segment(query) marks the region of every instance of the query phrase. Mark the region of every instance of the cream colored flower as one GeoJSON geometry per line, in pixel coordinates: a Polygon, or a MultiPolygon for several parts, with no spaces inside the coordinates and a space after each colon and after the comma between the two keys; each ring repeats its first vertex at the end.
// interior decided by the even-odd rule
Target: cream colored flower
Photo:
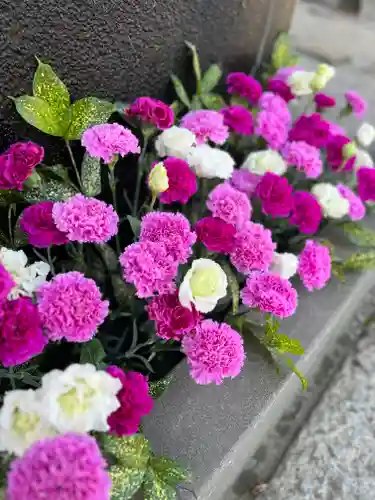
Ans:
{"type": "Polygon", "coordinates": [[[319,91],[325,88],[328,83],[335,75],[336,71],[334,67],[326,64],[320,64],[318,67],[314,77],[313,78],[310,83],[310,87],[315,91],[319,91]]]}
{"type": "Polygon", "coordinates": [[[164,192],[168,189],[169,185],[168,174],[163,162],[159,162],[154,166],[149,174],[148,179],[148,185],[153,194],[157,195],[164,192]]]}
{"type": "Polygon", "coordinates": [[[226,152],[217,148],[214,148],[206,144],[203,144],[191,149],[187,158],[189,164],[194,170],[199,178],[214,178],[229,179],[233,172],[235,162],[229,153],[226,152]]]}
{"type": "Polygon", "coordinates": [[[329,183],[318,183],[313,186],[311,193],[316,197],[318,201],[321,206],[325,216],[330,218],[337,219],[341,218],[348,214],[350,206],[349,201],[341,195],[337,187],[329,183]]]}
{"type": "Polygon", "coordinates": [[[368,148],[371,145],[375,138],[375,129],[371,124],[367,123],[363,123],[358,130],[356,136],[359,145],[364,148],[368,148]]]}
{"type": "Polygon", "coordinates": [[[372,158],[370,154],[366,151],[362,149],[358,148],[357,147],[355,166],[354,164],[354,169],[357,170],[361,167],[366,167],[370,168],[374,167],[374,163],[372,158]]]}
{"type": "Polygon", "coordinates": [[[296,274],[298,266],[298,257],[293,254],[289,253],[280,253],[274,252],[273,261],[270,268],[270,271],[276,274],[285,279],[289,279],[296,274]]]}
{"type": "Polygon", "coordinates": [[[282,157],[278,152],[271,150],[263,150],[261,151],[253,152],[248,155],[241,167],[247,169],[252,173],[256,175],[263,176],[265,173],[270,172],[281,176],[286,172],[287,168],[286,163],[282,157]]]}
{"type": "Polygon", "coordinates": [[[298,70],[289,76],[287,82],[290,87],[293,94],[297,96],[301,96],[310,95],[312,92],[311,83],[317,74],[313,72],[302,71],[298,70]]]}
{"type": "Polygon", "coordinates": [[[191,147],[195,144],[196,138],[195,134],[187,129],[173,126],[168,129],[164,130],[157,138],[155,142],[155,148],[159,156],[162,157],[171,156],[186,160],[186,159],[191,147]]]}

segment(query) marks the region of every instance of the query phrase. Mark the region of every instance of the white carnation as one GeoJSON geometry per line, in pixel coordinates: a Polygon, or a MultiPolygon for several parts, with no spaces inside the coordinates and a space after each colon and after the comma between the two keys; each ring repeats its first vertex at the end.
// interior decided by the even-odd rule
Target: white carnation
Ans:
{"type": "Polygon", "coordinates": [[[171,156],[186,160],[188,154],[191,147],[195,144],[196,138],[195,134],[188,129],[172,126],[172,127],[163,131],[157,138],[155,142],[155,147],[158,154],[161,157],[171,156]]]}
{"type": "Polygon", "coordinates": [[[337,219],[341,218],[348,214],[349,212],[350,205],[348,200],[342,196],[336,186],[328,183],[318,183],[313,186],[311,193],[316,197],[318,201],[321,206],[325,216],[330,218],[337,219]]]}
{"type": "Polygon", "coordinates": [[[312,92],[311,83],[317,74],[313,72],[301,71],[296,71],[289,76],[287,82],[290,87],[293,94],[299,96],[310,95],[312,92]]]}
{"type": "Polygon", "coordinates": [[[109,427],[107,421],[109,415],[119,408],[120,404],[116,396],[122,385],[120,380],[103,371],[99,371],[92,364],[72,364],[65,371],[53,370],[42,377],[42,386],[39,392],[42,410],[52,425],[60,432],[73,432],[108,431],[109,427]]]}
{"type": "Polygon", "coordinates": [[[270,270],[274,273],[280,276],[281,278],[288,279],[295,275],[297,271],[298,265],[298,257],[293,254],[289,253],[280,253],[274,252],[273,262],[272,262],[270,270]]]}
{"type": "Polygon", "coordinates": [[[286,172],[287,168],[286,163],[282,157],[278,152],[271,150],[263,150],[261,151],[253,152],[248,155],[241,167],[247,169],[252,173],[256,175],[263,176],[265,173],[270,172],[281,176],[286,172]]]}
{"type": "Polygon", "coordinates": [[[358,148],[357,149],[356,154],[356,158],[354,167],[355,171],[361,167],[366,167],[370,168],[374,167],[374,163],[372,158],[370,154],[366,151],[362,149],[358,148]]]}
{"type": "Polygon", "coordinates": [[[195,171],[198,177],[207,178],[214,178],[229,179],[233,172],[235,162],[231,155],[224,151],[210,146],[206,144],[202,144],[190,150],[187,160],[189,164],[195,171]]]}
{"type": "Polygon", "coordinates": [[[363,123],[357,132],[356,137],[359,145],[365,148],[367,148],[371,145],[375,138],[375,129],[371,124],[367,123],[363,123]]]}
{"type": "Polygon", "coordinates": [[[191,309],[191,304],[194,304],[197,310],[204,313],[208,313],[214,309],[218,301],[226,295],[227,283],[227,278],[225,273],[222,269],[219,264],[209,259],[198,259],[193,261],[192,266],[185,276],[179,290],[179,299],[181,304],[185,307],[191,309]]]}

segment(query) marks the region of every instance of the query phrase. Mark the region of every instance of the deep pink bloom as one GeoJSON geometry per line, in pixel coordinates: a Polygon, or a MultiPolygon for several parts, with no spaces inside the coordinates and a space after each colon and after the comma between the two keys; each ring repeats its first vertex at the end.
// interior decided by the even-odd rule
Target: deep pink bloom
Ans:
{"type": "Polygon", "coordinates": [[[247,222],[237,233],[235,237],[235,244],[233,252],[230,255],[230,259],[235,268],[241,273],[248,274],[254,269],[263,270],[267,270],[272,262],[276,245],[272,240],[272,234],[270,230],[264,228],[263,225],[251,222],[247,222]]]}
{"type": "Polygon", "coordinates": [[[135,284],[137,296],[140,298],[150,297],[157,293],[161,294],[174,292],[176,288],[174,280],[177,275],[178,267],[178,262],[163,242],[156,242],[145,240],[128,246],[120,257],[120,262],[123,268],[125,281],[135,284]]]}
{"type": "Polygon", "coordinates": [[[366,113],[368,108],[368,106],[366,100],[355,91],[351,90],[350,90],[345,93],[345,97],[348,103],[348,105],[353,113],[358,119],[362,119],[366,113]]]}
{"type": "Polygon", "coordinates": [[[40,316],[39,317],[37,306],[33,304],[32,299],[28,297],[21,297],[15,300],[5,300],[0,307],[0,362],[5,367],[18,365],[23,363],[42,352],[48,341],[42,332],[40,316]]]}
{"type": "Polygon", "coordinates": [[[251,308],[259,308],[260,312],[270,313],[277,317],[282,318],[288,317],[294,314],[297,306],[297,293],[289,281],[275,274],[268,272],[253,271],[246,280],[246,285],[241,292],[241,297],[244,303],[251,308]]]}
{"type": "Polygon", "coordinates": [[[16,284],[14,281],[12,276],[3,265],[0,261],[0,308],[2,303],[5,299],[6,299],[12,289],[16,284]]]}
{"type": "Polygon", "coordinates": [[[143,122],[151,124],[162,130],[170,128],[174,122],[174,113],[172,108],[163,102],[149,97],[139,97],[134,102],[125,112],[128,116],[135,117],[139,117],[143,122]]]}
{"type": "Polygon", "coordinates": [[[338,124],[337,123],[326,120],[329,126],[329,131],[331,136],[342,135],[340,136],[345,136],[346,133],[345,128],[338,124]]]}
{"type": "Polygon", "coordinates": [[[349,217],[355,221],[363,219],[366,214],[366,208],[364,204],[360,198],[348,187],[339,183],[336,187],[337,187],[341,195],[349,201],[349,217]]]}
{"type": "Polygon", "coordinates": [[[299,257],[298,273],[305,287],[310,291],[323,288],[331,277],[331,259],[329,249],[325,246],[312,240],[307,240],[304,248],[299,257]]]}
{"type": "Polygon", "coordinates": [[[344,171],[352,170],[355,163],[355,155],[348,159],[344,158],[344,146],[352,142],[348,137],[339,135],[335,135],[330,137],[327,147],[327,162],[330,166],[333,171],[337,171],[346,170],[344,171]]]}
{"type": "Polygon", "coordinates": [[[226,323],[220,323],[210,320],[205,320],[197,326],[194,332],[184,337],[182,341],[182,348],[187,357],[188,364],[190,365],[190,374],[195,381],[199,384],[208,384],[213,383],[220,385],[226,377],[234,378],[239,375],[245,360],[245,355],[242,337],[226,323]]]}
{"type": "Polygon", "coordinates": [[[320,150],[304,141],[290,141],[292,142],[287,142],[281,152],[288,165],[296,167],[298,171],[304,172],[307,178],[311,178],[314,179],[319,177],[323,171],[323,164],[320,155],[320,150]]]}
{"type": "Polygon", "coordinates": [[[89,128],[83,133],[81,141],[83,146],[86,148],[90,156],[100,158],[107,164],[111,163],[115,158],[116,155],[125,156],[131,153],[140,153],[140,148],[138,139],[130,130],[117,123],[106,123],[93,126],[89,128]]]}
{"type": "Polygon", "coordinates": [[[229,224],[218,218],[212,217],[205,217],[197,222],[194,228],[197,234],[198,240],[202,242],[206,247],[210,251],[227,254],[233,250],[234,244],[234,237],[236,233],[236,228],[231,224],[229,224]]]}
{"type": "Polygon", "coordinates": [[[316,105],[317,111],[319,111],[327,108],[331,108],[336,106],[336,100],[335,98],[324,93],[319,93],[315,94],[314,99],[316,105]]]}
{"type": "Polygon", "coordinates": [[[219,112],[211,110],[199,110],[195,111],[191,111],[183,117],[180,126],[189,130],[196,135],[196,145],[202,144],[210,140],[214,143],[221,145],[225,143],[229,136],[229,129],[224,123],[224,116],[219,112]]]}
{"type": "Polygon", "coordinates": [[[262,178],[256,189],[256,194],[260,199],[262,203],[262,212],[273,217],[287,217],[291,211],[293,202],[292,201],[293,188],[289,183],[287,179],[268,171],[262,178]]]}
{"type": "Polygon", "coordinates": [[[321,222],[323,217],[322,210],[320,205],[314,196],[307,192],[300,191],[296,191],[293,196],[293,203],[291,216],[289,220],[291,224],[296,225],[301,232],[307,234],[312,234],[318,231],[321,222]]]}
{"type": "Polygon", "coordinates": [[[111,239],[117,233],[118,229],[119,218],[112,206],[94,198],[88,198],[81,194],[78,194],[64,202],[55,202],[52,211],[54,221],[58,230],[66,234],[70,241],[77,241],[83,243],[103,243],[111,239]]]}
{"type": "Polygon", "coordinates": [[[202,316],[198,311],[197,312],[193,304],[191,310],[182,306],[178,298],[178,291],[177,293],[160,295],[152,298],[147,307],[148,317],[156,323],[156,334],[161,338],[169,340],[171,339],[180,341],[184,336],[192,331],[201,320],[202,316]]]}
{"type": "Polygon", "coordinates": [[[142,417],[150,413],[153,407],[153,400],[149,392],[148,379],[140,373],[131,371],[125,372],[118,367],[111,365],[106,370],[112,377],[117,378],[121,381],[122,387],[116,396],[119,401],[121,406],[109,416],[108,421],[110,428],[110,433],[119,436],[131,435],[138,432],[142,417]]]}
{"type": "MultiPolygon", "coordinates": [[[[159,198],[162,203],[166,204],[170,204],[174,202],[178,202],[182,204],[186,204],[192,196],[196,193],[198,188],[196,176],[194,172],[184,160],[172,157],[169,157],[162,162],[167,172],[169,186],[167,190],[160,194],[159,198]]],[[[154,162],[153,167],[158,164],[158,162],[154,162]]]]}
{"type": "Polygon", "coordinates": [[[44,155],[44,148],[36,143],[30,141],[28,142],[19,142],[14,144],[9,147],[6,153],[12,155],[14,159],[19,160],[23,160],[26,164],[31,169],[35,167],[43,161],[44,155]]]}
{"type": "Polygon", "coordinates": [[[301,115],[295,122],[289,133],[289,141],[304,141],[313,146],[319,149],[326,147],[331,135],[329,122],[323,119],[319,113],[314,113],[310,115],[301,115]]]}
{"type": "Polygon", "coordinates": [[[252,208],[248,197],[242,192],[234,188],[228,183],[223,183],[215,187],[209,194],[207,202],[207,207],[211,212],[213,216],[235,226],[240,227],[245,222],[249,220],[252,212],[252,208]]]}
{"type": "Polygon", "coordinates": [[[285,101],[280,96],[275,94],[271,92],[265,92],[260,99],[258,105],[262,111],[267,111],[275,114],[283,121],[289,125],[292,120],[291,114],[287,105],[285,101]]]}
{"type": "Polygon", "coordinates": [[[58,230],[52,216],[52,211],[54,203],[50,201],[46,201],[27,207],[24,211],[20,223],[22,230],[27,234],[29,243],[35,247],[40,248],[46,248],[53,245],[62,245],[68,243],[68,239],[65,233],[58,230]]]}
{"type": "Polygon", "coordinates": [[[251,76],[244,73],[239,72],[229,73],[226,80],[228,93],[232,94],[236,94],[248,100],[250,104],[255,105],[257,104],[262,94],[262,86],[256,79],[251,76]]]}
{"type": "Polygon", "coordinates": [[[190,223],[186,217],[179,213],[157,212],[151,212],[142,218],[140,237],[140,241],[150,241],[164,245],[168,253],[179,264],[186,263],[192,252],[192,246],[196,240],[196,236],[195,232],[191,230],[190,223]]]}
{"type": "Polygon", "coordinates": [[[252,173],[248,170],[243,168],[241,169],[235,169],[230,180],[231,185],[236,189],[243,192],[248,196],[251,197],[255,191],[257,186],[262,177],[252,173]]]}
{"type": "Polygon", "coordinates": [[[65,339],[71,342],[88,342],[96,333],[98,328],[104,321],[109,311],[109,302],[102,299],[102,295],[94,280],[87,278],[81,273],[75,271],[56,275],[53,280],[42,285],[37,291],[38,309],[45,332],[48,338],[53,341],[65,339]]]}
{"type": "Polygon", "coordinates": [[[101,455],[99,447],[95,439],[87,434],[77,434],[69,433],[35,442],[22,457],[12,461],[8,476],[7,499],[12,500],[109,500],[111,483],[109,475],[106,470],[107,464],[101,455]]]}
{"type": "Polygon", "coordinates": [[[360,197],[362,201],[375,201],[375,169],[373,168],[361,167],[357,172],[357,190],[360,197]]]}
{"type": "Polygon", "coordinates": [[[234,133],[241,135],[253,135],[254,131],[253,116],[251,112],[246,108],[242,106],[238,105],[234,105],[222,109],[220,112],[224,117],[224,124],[230,128],[234,133]]]}
{"type": "Polygon", "coordinates": [[[279,95],[287,103],[294,99],[295,99],[295,95],[292,93],[290,88],[288,84],[281,80],[275,77],[273,77],[268,81],[267,86],[267,90],[274,93],[275,94],[279,95]]]}
{"type": "Polygon", "coordinates": [[[0,156],[0,190],[11,189],[23,190],[23,184],[32,173],[34,168],[44,159],[44,148],[32,142],[20,142],[12,145],[4,154],[0,156]]]}
{"type": "Polygon", "coordinates": [[[257,116],[256,123],[255,134],[263,138],[271,149],[278,150],[284,145],[287,140],[288,136],[288,132],[289,124],[286,122],[276,114],[272,112],[266,111],[260,111],[257,116]]]}

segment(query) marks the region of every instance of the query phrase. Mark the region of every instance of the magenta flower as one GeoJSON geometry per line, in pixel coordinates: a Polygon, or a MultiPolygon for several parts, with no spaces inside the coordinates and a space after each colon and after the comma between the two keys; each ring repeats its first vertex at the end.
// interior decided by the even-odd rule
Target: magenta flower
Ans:
{"type": "Polygon", "coordinates": [[[322,289],[327,283],[331,276],[331,260],[328,247],[327,247],[312,240],[307,240],[304,248],[299,257],[298,273],[305,287],[310,291],[314,289],[322,289]]]}
{"type": "Polygon", "coordinates": [[[12,145],[4,154],[0,156],[0,190],[13,189],[22,190],[24,182],[32,175],[34,168],[44,159],[44,148],[32,142],[20,142],[12,145]]]}
{"type": "Polygon", "coordinates": [[[199,145],[204,143],[209,140],[216,144],[223,145],[229,137],[229,129],[224,123],[224,116],[219,112],[211,110],[198,110],[196,111],[191,111],[184,116],[180,126],[189,130],[196,135],[196,144],[199,145]]]}
{"type": "Polygon", "coordinates": [[[317,232],[323,217],[322,210],[320,205],[314,196],[307,192],[300,191],[296,191],[293,196],[293,204],[291,216],[289,220],[291,224],[296,225],[301,232],[307,234],[312,234],[317,232]]]}
{"type": "Polygon", "coordinates": [[[152,212],[142,217],[140,240],[142,242],[148,241],[164,245],[167,252],[178,264],[186,263],[192,252],[192,246],[196,240],[196,236],[195,232],[191,231],[190,223],[186,217],[179,213],[157,212],[152,212]]]}
{"type": "Polygon", "coordinates": [[[159,337],[168,340],[175,340],[180,341],[184,336],[192,331],[198,324],[201,320],[202,316],[195,308],[193,304],[190,309],[182,306],[178,298],[178,292],[171,294],[166,294],[153,297],[147,306],[147,310],[149,319],[155,321],[156,333],[159,337]]]}
{"type": "Polygon", "coordinates": [[[288,165],[296,167],[298,171],[304,172],[307,178],[316,179],[323,173],[323,164],[320,155],[320,150],[304,141],[293,141],[291,142],[287,142],[281,152],[288,165]]]}
{"type": "Polygon", "coordinates": [[[135,284],[138,298],[152,297],[155,293],[161,294],[174,292],[176,287],[174,281],[177,275],[178,267],[178,262],[171,253],[164,243],[145,240],[133,244],[127,247],[120,257],[120,262],[123,268],[124,274],[124,278],[127,282],[135,284]]]}
{"type": "Polygon", "coordinates": [[[284,99],[277,95],[271,92],[265,92],[260,99],[258,105],[262,111],[266,111],[272,113],[276,115],[283,121],[289,125],[292,120],[291,114],[287,105],[284,99]]]}
{"type": "Polygon", "coordinates": [[[350,138],[343,136],[339,135],[335,135],[330,137],[327,147],[327,161],[333,171],[345,171],[352,170],[354,166],[356,158],[353,156],[347,160],[344,156],[344,146],[352,142],[350,138]]]}
{"type": "Polygon", "coordinates": [[[198,241],[201,241],[206,247],[210,251],[227,254],[233,250],[234,244],[234,239],[236,232],[236,228],[231,224],[229,224],[218,218],[212,217],[205,217],[197,222],[194,228],[197,234],[198,241]]]}
{"type": "Polygon", "coordinates": [[[275,77],[274,77],[269,80],[268,81],[267,86],[267,90],[271,92],[280,96],[287,103],[294,99],[295,99],[295,95],[291,92],[289,85],[285,82],[275,77]]]}
{"type": "Polygon", "coordinates": [[[182,348],[187,357],[188,364],[190,365],[190,374],[197,384],[207,384],[214,383],[219,386],[225,378],[233,378],[239,375],[245,360],[245,355],[242,336],[225,323],[220,323],[210,320],[205,320],[197,326],[194,332],[184,337],[182,341],[182,348]]]}
{"type": "Polygon", "coordinates": [[[348,106],[353,113],[358,119],[362,119],[366,113],[368,108],[368,106],[366,100],[359,95],[356,91],[350,90],[345,93],[345,97],[347,101],[348,105],[348,106]]]}
{"type": "Polygon", "coordinates": [[[28,142],[19,142],[14,144],[9,147],[6,153],[12,155],[15,160],[20,160],[24,161],[29,168],[33,169],[43,161],[44,155],[44,147],[30,141],[28,142]]]}
{"type": "Polygon", "coordinates": [[[226,80],[228,93],[238,95],[248,100],[250,104],[255,105],[257,104],[262,94],[262,86],[256,79],[251,76],[244,73],[239,72],[229,73],[226,80]]]}
{"type": "Polygon", "coordinates": [[[125,372],[116,366],[109,366],[106,370],[112,377],[117,378],[121,381],[122,387],[116,396],[119,401],[121,406],[109,416],[108,421],[110,428],[110,433],[119,436],[131,435],[138,432],[142,417],[150,413],[153,407],[153,400],[149,393],[148,379],[140,373],[131,371],[125,372]]]}
{"type": "Polygon", "coordinates": [[[234,170],[232,176],[230,180],[231,185],[236,189],[243,192],[249,197],[251,197],[255,191],[257,186],[262,177],[252,173],[248,170],[244,168],[234,170]]]}
{"type": "Polygon", "coordinates": [[[111,483],[109,475],[106,470],[107,465],[101,454],[99,447],[95,439],[87,434],[76,434],[70,433],[35,442],[22,457],[12,461],[8,477],[7,500],[39,500],[43,499],[54,500],[109,500],[111,483]]]}
{"type": "Polygon", "coordinates": [[[140,153],[140,148],[138,139],[130,130],[117,123],[106,123],[93,126],[89,128],[83,133],[81,141],[87,151],[92,157],[101,158],[104,162],[108,164],[115,160],[116,155],[125,156],[131,153],[140,153]]]}
{"type": "Polygon", "coordinates": [[[288,136],[288,123],[284,121],[279,116],[272,112],[266,111],[260,111],[257,116],[256,121],[255,134],[263,138],[271,149],[278,150],[284,145],[287,140],[288,136]]]}
{"type": "Polygon", "coordinates": [[[335,135],[345,136],[346,133],[345,128],[334,122],[332,122],[328,120],[326,120],[329,126],[329,131],[331,136],[337,136],[335,135]]]}
{"type": "Polygon", "coordinates": [[[323,119],[319,113],[314,113],[310,115],[301,115],[295,122],[289,133],[289,141],[303,141],[319,149],[326,147],[331,135],[329,122],[323,119]]]}
{"type": "Polygon", "coordinates": [[[273,217],[287,217],[291,211],[293,203],[292,197],[293,189],[286,178],[280,176],[270,172],[267,172],[262,178],[256,189],[256,194],[260,199],[262,203],[262,212],[273,217]]]}
{"type": "Polygon", "coordinates": [[[207,207],[211,212],[213,216],[235,226],[240,227],[245,222],[249,220],[252,212],[252,208],[248,197],[242,192],[235,189],[228,183],[223,183],[215,187],[209,194],[207,202],[207,207]]]}
{"type": "Polygon", "coordinates": [[[337,187],[341,195],[349,201],[349,217],[355,221],[363,219],[366,214],[366,207],[362,201],[351,189],[344,185],[338,183],[337,187]]]}
{"type": "Polygon", "coordinates": [[[0,307],[0,361],[2,365],[6,367],[18,365],[24,363],[42,352],[47,342],[47,340],[42,331],[40,318],[38,312],[37,306],[33,304],[32,299],[28,297],[21,297],[15,300],[5,300],[0,307]]]}
{"type": "Polygon", "coordinates": [[[316,106],[318,112],[325,109],[335,107],[336,105],[336,100],[335,98],[324,93],[319,93],[315,94],[314,99],[316,106]]]}
{"type": "MultiPolygon", "coordinates": [[[[172,157],[169,157],[162,162],[167,172],[169,186],[167,190],[160,194],[159,198],[162,203],[166,204],[170,204],[174,202],[178,202],[182,204],[186,204],[192,196],[196,193],[198,188],[196,176],[188,164],[184,160],[172,157]]],[[[153,167],[158,164],[158,162],[154,162],[153,167]]]]}
{"type": "Polygon", "coordinates": [[[58,230],[66,234],[70,241],[77,241],[83,243],[103,243],[111,239],[117,233],[118,229],[119,218],[112,206],[94,198],[88,198],[81,194],[78,194],[64,202],[58,202],[54,204],[52,211],[53,219],[58,230]]]}
{"type": "Polygon", "coordinates": [[[370,201],[375,201],[375,169],[365,167],[361,167],[357,172],[357,189],[359,196],[363,202],[370,201]]]}
{"type": "Polygon", "coordinates": [[[234,133],[241,135],[253,135],[254,131],[253,116],[251,112],[246,108],[242,106],[238,105],[235,105],[224,108],[220,112],[224,117],[224,125],[228,126],[234,133]]]}
{"type": "Polygon", "coordinates": [[[52,214],[54,203],[50,201],[46,201],[27,207],[24,211],[20,223],[22,230],[27,234],[29,243],[35,247],[40,248],[46,248],[53,245],[62,245],[68,243],[68,239],[65,233],[58,230],[54,222],[52,214]]]}
{"type": "Polygon", "coordinates": [[[272,262],[276,245],[272,240],[272,234],[270,230],[264,228],[261,224],[257,224],[252,222],[247,222],[237,233],[235,237],[235,244],[234,249],[230,255],[230,259],[235,268],[240,272],[244,274],[248,274],[253,270],[267,270],[272,262]]]}
{"type": "Polygon", "coordinates": [[[246,285],[241,292],[241,297],[244,304],[251,308],[259,308],[260,312],[270,313],[279,318],[285,318],[294,314],[297,306],[297,293],[289,281],[275,274],[268,272],[253,271],[246,280],[246,285]]]}
{"type": "Polygon", "coordinates": [[[12,289],[16,284],[14,281],[12,276],[7,270],[1,262],[0,263],[0,309],[2,303],[7,297],[12,289]]]}
{"type": "Polygon", "coordinates": [[[170,128],[174,122],[174,113],[172,108],[163,102],[149,97],[140,97],[134,101],[134,102],[125,112],[128,116],[137,117],[147,124],[151,124],[162,130],[170,128]]]}

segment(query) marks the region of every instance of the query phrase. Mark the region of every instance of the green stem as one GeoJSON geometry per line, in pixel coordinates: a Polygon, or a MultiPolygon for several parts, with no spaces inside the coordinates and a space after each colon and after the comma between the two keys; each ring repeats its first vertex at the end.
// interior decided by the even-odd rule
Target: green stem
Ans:
{"type": "MultiPolygon", "coordinates": [[[[116,180],[115,176],[114,167],[109,165],[109,182],[112,194],[114,208],[116,212],[117,214],[118,212],[117,200],[116,193],[116,180]]],[[[121,253],[121,248],[119,236],[118,231],[115,238],[116,242],[116,248],[118,257],[121,253]]]]}
{"type": "Polygon", "coordinates": [[[9,369],[10,381],[12,389],[12,390],[16,390],[16,386],[14,378],[14,371],[13,367],[10,367],[9,369]]]}
{"type": "Polygon", "coordinates": [[[52,276],[54,276],[56,275],[55,271],[52,257],[51,252],[51,246],[50,246],[48,247],[47,248],[47,255],[48,263],[50,267],[50,269],[52,276]]]}
{"type": "Polygon", "coordinates": [[[132,213],[133,217],[136,217],[138,213],[138,209],[140,192],[142,178],[143,170],[143,165],[146,152],[149,138],[145,133],[144,138],[144,142],[140,157],[139,157],[138,161],[138,165],[136,185],[135,194],[133,204],[133,209],[132,213]]]}
{"type": "Polygon", "coordinates": [[[152,196],[151,202],[149,206],[148,211],[151,212],[153,210],[157,197],[154,193],[152,196]]]}
{"type": "Polygon", "coordinates": [[[78,169],[72,150],[70,144],[68,140],[65,140],[65,143],[69,153],[72,165],[74,169],[78,182],[79,186],[81,191],[84,192],[83,186],[82,183],[78,169]]]}

